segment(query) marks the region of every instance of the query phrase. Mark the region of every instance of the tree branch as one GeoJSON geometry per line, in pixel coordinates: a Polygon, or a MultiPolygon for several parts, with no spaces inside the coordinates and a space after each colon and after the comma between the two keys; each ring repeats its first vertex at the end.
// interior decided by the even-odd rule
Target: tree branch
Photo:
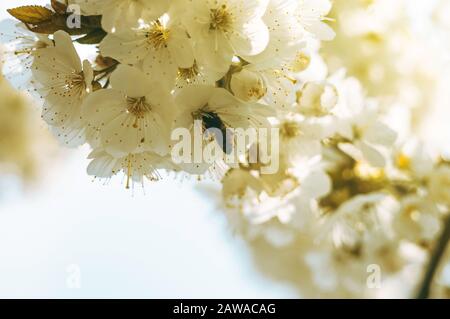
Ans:
{"type": "Polygon", "coordinates": [[[444,229],[433,252],[426,272],[417,295],[416,299],[425,299],[429,298],[431,288],[435,275],[440,264],[441,260],[445,253],[447,245],[450,240],[450,216],[448,216],[445,221],[444,225],[444,229]]]}

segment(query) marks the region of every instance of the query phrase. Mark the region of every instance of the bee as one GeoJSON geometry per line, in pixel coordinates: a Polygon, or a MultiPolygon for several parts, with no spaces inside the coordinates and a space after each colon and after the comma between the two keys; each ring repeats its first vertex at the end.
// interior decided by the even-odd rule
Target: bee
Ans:
{"type": "Polygon", "coordinates": [[[210,111],[205,111],[205,110],[198,113],[198,118],[202,120],[203,126],[203,131],[206,131],[214,135],[216,141],[221,148],[226,154],[230,154],[232,152],[233,142],[233,133],[227,127],[226,123],[224,123],[218,114],[214,112],[210,111]],[[215,130],[218,130],[222,133],[220,134],[215,130]]]}

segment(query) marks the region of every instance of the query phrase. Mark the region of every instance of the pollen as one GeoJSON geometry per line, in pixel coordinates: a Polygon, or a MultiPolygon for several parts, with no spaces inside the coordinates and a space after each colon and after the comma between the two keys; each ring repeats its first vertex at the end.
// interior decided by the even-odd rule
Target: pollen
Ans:
{"type": "Polygon", "coordinates": [[[210,10],[210,30],[217,30],[226,32],[229,31],[232,25],[233,21],[233,16],[229,11],[226,5],[223,5],[218,8],[210,10]]]}
{"type": "Polygon", "coordinates": [[[302,133],[302,131],[298,123],[297,123],[293,121],[287,121],[283,123],[280,128],[280,134],[281,136],[289,139],[290,138],[294,138],[300,136],[302,133]]]}
{"type": "Polygon", "coordinates": [[[267,89],[262,82],[262,81],[259,80],[257,84],[249,89],[247,93],[248,98],[258,100],[265,96],[267,92],[267,89]]]}
{"type": "Polygon", "coordinates": [[[311,62],[311,58],[309,56],[302,52],[299,52],[296,56],[293,62],[292,61],[291,70],[294,72],[301,72],[307,69],[311,62]]]}
{"type": "Polygon", "coordinates": [[[158,50],[162,48],[166,48],[167,46],[168,41],[170,37],[170,30],[165,27],[159,20],[157,20],[151,24],[150,28],[146,31],[145,35],[149,44],[154,47],[154,49],[158,50]]]}
{"type": "Polygon", "coordinates": [[[398,155],[396,159],[396,165],[401,169],[406,170],[410,168],[411,163],[411,159],[406,155],[402,153],[398,155]]]}

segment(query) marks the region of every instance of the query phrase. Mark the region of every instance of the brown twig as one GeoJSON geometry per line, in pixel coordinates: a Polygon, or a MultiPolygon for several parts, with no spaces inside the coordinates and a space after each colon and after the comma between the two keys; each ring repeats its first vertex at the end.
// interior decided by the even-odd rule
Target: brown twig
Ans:
{"type": "Polygon", "coordinates": [[[424,277],[422,282],[419,288],[416,298],[419,299],[425,299],[429,298],[430,294],[431,287],[436,273],[440,264],[441,260],[445,253],[447,245],[450,240],[450,216],[448,216],[445,221],[444,225],[444,229],[441,235],[433,252],[424,277]]]}

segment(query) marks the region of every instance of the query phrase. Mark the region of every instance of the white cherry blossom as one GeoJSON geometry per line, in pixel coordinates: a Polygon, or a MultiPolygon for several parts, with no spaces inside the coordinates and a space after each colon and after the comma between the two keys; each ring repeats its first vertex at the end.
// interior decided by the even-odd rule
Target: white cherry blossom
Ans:
{"type": "Polygon", "coordinates": [[[186,14],[183,21],[196,46],[196,58],[215,70],[219,71],[226,71],[231,63],[234,55],[244,56],[249,55],[255,55],[262,52],[266,47],[269,41],[269,32],[267,27],[262,19],[267,7],[267,0],[251,0],[247,1],[233,0],[190,0],[186,14]]]}
{"type": "Polygon", "coordinates": [[[181,76],[187,73],[190,68],[195,73],[194,54],[192,44],[185,30],[180,25],[173,23],[166,15],[159,19],[152,21],[136,29],[125,32],[112,34],[107,35],[100,45],[100,50],[103,56],[113,57],[120,62],[129,65],[136,65],[141,62],[144,71],[154,77],[165,79],[168,86],[173,86],[177,77],[182,73],[181,76]]]}
{"type": "Polygon", "coordinates": [[[168,151],[169,130],[171,126],[170,116],[174,109],[171,95],[161,84],[148,77],[140,70],[132,67],[120,65],[111,78],[111,89],[97,91],[88,96],[83,106],[83,118],[89,126],[97,131],[101,143],[106,151],[115,156],[120,156],[140,150],[151,151],[164,156],[168,151]]]}
{"type": "Polygon", "coordinates": [[[80,143],[84,143],[84,123],[81,119],[81,106],[88,93],[92,91],[93,71],[90,63],[86,60],[82,62],[80,59],[69,35],[62,31],[57,31],[54,36],[54,46],[37,50],[34,56],[34,61],[32,67],[32,74],[38,91],[45,100],[42,113],[42,118],[50,125],[56,128],[59,133],[57,134],[64,143],[69,143],[70,138],[68,136],[76,136],[80,143]]]}

